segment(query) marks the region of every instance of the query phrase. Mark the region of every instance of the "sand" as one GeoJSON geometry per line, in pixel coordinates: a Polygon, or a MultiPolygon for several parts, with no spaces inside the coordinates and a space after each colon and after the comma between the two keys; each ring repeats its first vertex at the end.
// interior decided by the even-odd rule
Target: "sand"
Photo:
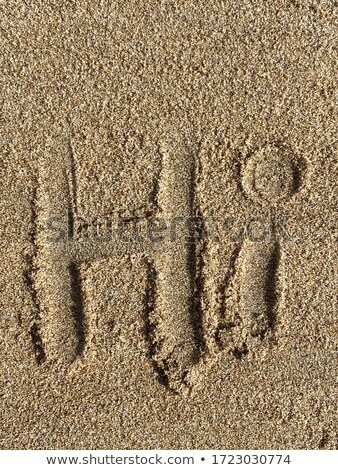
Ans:
{"type": "Polygon", "coordinates": [[[223,449],[337,449],[337,235],[336,82],[337,11],[334,0],[180,1],[8,0],[0,2],[1,66],[0,242],[1,246],[0,289],[1,384],[0,443],[1,449],[223,449]]]}

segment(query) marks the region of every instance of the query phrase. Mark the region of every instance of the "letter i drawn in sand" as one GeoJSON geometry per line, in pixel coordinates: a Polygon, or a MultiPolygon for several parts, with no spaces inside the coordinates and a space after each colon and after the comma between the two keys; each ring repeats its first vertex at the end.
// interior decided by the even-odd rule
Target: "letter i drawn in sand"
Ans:
{"type": "Polygon", "coordinates": [[[299,188],[300,183],[298,163],[290,152],[279,146],[270,144],[253,153],[248,159],[241,172],[243,190],[255,205],[255,214],[270,212],[269,229],[257,238],[247,231],[251,224],[246,221],[246,236],[236,253],[232,275],[227,287],[231,284],[234,288],[233,291],[237,293],[232,312],[227,312],[227,305],[223,306],[222,318],[217,329],[216,338],[223,347],[227,347],[226,343],[229,333],[234,333],[236,337],[233,352],[238,359],[248,352],[248,344],[251,338],[257,337],[263,339],[266,333],[274,327],[283,286],[279,285],[279,278],[280,260],[282,255],[281,238],[276,225],[276,215],[281,204],[285,204],[299,188]]]}

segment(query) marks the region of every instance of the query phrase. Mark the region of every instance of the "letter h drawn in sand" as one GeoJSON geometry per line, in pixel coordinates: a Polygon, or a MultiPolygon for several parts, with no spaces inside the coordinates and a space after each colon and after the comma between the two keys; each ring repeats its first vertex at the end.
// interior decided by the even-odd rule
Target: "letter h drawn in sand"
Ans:
{"type": "Polygon", "coordinates": [[[40,163],[37,193],[37,232],[35,238],[36,248],[34,284],[39,306],[38,322],[35,326],[35,336],[41,335],[37,343],[48,363],[68,367],[85,352],[86,334],[81,287],[80,265],[84,262],[89,262],[97,258],[111,257],[132,252],[144,257],[146,276],[144,307],[145,335],[148,345],[149,358],[158,375],[158,379],[173,391],[188,389],[187,376],[199,358],[201,346],[200,319],[198,296],[200,277],[199,241],[191,240],[191,226],[198,211],[195,193],[196,168],[194,160],[181,143],[174,139],[164,144],[162,150],[161,172],[156,182],[155,211],[145,213],[144,218],[150,226],[156,226],[160,220],[167,225],[166,235],[158,242],[136,236],[126,242],[117,238],[104,242],[94,239],[87,243],[78,238],[76,229],[79,218],[77,207],[77,181],[71,141],[61,149],[51,148],[40,163]]]}

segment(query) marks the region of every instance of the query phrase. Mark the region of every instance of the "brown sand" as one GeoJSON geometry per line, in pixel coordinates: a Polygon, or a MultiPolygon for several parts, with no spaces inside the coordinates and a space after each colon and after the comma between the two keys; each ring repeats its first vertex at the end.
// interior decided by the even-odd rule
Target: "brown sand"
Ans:
{"type": "Polygon", "coordinates": [[[294,448],[333,448],[337,447],[336,412],[337,339],[336,226],[337,188],[335,85],[336,49],[336,2],[332,0],[167,0],[160,1],[28,0],[0,1],[1,39],[1,260],[0,276],[1,448],[294,448]]]}

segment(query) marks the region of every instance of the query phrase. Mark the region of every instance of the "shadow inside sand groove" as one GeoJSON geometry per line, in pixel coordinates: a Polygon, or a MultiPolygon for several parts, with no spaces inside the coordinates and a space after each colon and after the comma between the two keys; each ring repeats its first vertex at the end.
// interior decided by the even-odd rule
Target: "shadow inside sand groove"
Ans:
{"type": "Polygon", "coordinates": [[[265,299],[267,307],[267,311],[269,328],[274,328],[276,321],[276,308],[278,304],[279,296],[277,287],[278,279],[278,269],[280,262],[281,255],[280,246],[278,242],[276,242],[270,256],[269,262],[267,268],[267,274],[265,294],[265,299]]]}
{"type": "Polygon", "coordinates": [[[33,309],[34,321],[30,328],[29,332],[31,339],[33,347],[35,359],[39,366],[46,358],[45,352],[41,335],[41,325],[40,307],[36,290],[33,278],[33,274],[32,260],[31,256],[27,255],[26,258],[27,268],[24,272],[23,279],[24,277],[24,283],[31,297],[33,305],[33,309]]]}
{"type": "Polygon", "coordinates": [[[84,349],[85,343],[85,335],[84,312],[83,300],[82,287],[82,283],[80,270],[76,263],[71,263],[69,266],[69,271],[71,279],[71,296],[73,304],[72,308],[75,324],[77,338],[76,357],[82,354],[84,349]]]}
{"type": "Polygon", "coordinates": [[[36,203],[37,199],[37,190],[35,186],[33,190],[32,196],[30,204],[31,210],[31,214],[30,223],[31,227],[29,235],[29,238],[31,246],[31,252],[25,255],[25,261],[26,267],[23,274],[23,281],[28,291],[32,301],[33,307],[33,315],[34,319],[29,330],[29,334],[31,339],[36,363],[39,365],[46,360],[46,355],[41,334],[41,319],[40,306],[34,280],[34,273],[35,269],[34,264],[34,259],[36,255],[37,248],[36,244],[37,222],[37,207],[36,203]]]}
{"type": "Polygon", "coordinates": [[[147,260],[146,281],[145,291],[143,301],[143,307],[144,327],[143,331],[146,342],[148,346],[148,356],[150,360],[158,381],[167,388],[169,389],[169,380],[164,368],[159,366],[155,358],[157,348],[157,344],[155,338],[155,326],[151,318],[155,311],[157,291],[157,281],[156,283],[157,275],[156,268],[154,262],[147,260]]]}

